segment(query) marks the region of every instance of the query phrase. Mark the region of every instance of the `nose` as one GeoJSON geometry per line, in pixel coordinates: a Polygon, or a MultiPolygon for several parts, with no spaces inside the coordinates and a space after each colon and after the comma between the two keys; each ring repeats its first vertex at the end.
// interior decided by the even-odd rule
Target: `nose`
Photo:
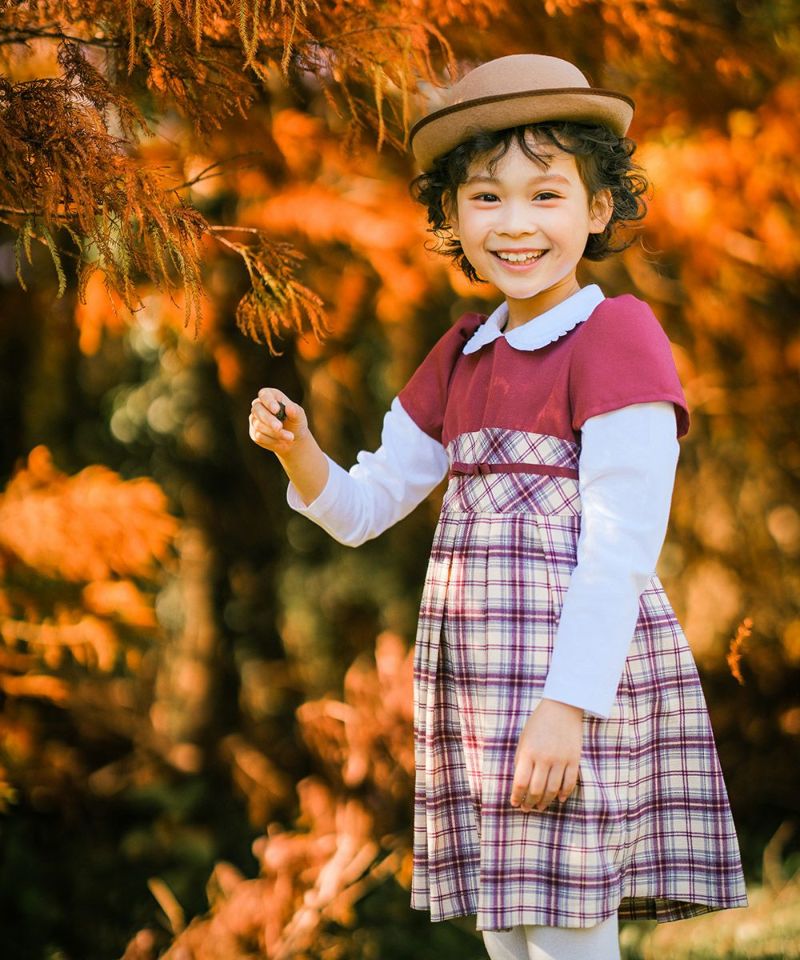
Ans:
{"type": "Polygon", "coordinates": [[[500,235],[512,236],[531,235],[537,233],[537,225],[535,219],[535,213],[530,204],[523,201],[510,200],[503,204],[502,215],[496,227],[496,232],[500,235]]]}

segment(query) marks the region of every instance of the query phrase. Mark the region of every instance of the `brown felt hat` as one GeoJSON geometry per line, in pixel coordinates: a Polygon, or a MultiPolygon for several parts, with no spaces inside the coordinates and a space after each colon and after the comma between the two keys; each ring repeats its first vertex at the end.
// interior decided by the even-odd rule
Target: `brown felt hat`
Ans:
{"type": "Polygon", "coordinates": [[[559,119],[604,123],[619,136],[625,136],[633,115],[634,101],[624,94],[591,86],[581,71],[570,62],[551,56],[535,54],[515,54],[492,60],[471,70],[447,92],[445,103],[418,121],[412,128],[410,136],[411,150],[424,172],[428,170],[436,159],[479,131],[494,131],[529,123],[559,119]]]}

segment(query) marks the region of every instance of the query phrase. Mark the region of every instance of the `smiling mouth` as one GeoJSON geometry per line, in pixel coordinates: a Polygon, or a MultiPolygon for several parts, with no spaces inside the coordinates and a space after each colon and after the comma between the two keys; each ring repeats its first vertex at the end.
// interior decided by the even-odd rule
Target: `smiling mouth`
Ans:
{"type": "Polygon", "coordinates": [[[534,262],[542,258],[547,251],[546,250],[526,252],[500,251],[494,250],[492,254],[505,262],[515,264],[525,264],[534,262]]]}

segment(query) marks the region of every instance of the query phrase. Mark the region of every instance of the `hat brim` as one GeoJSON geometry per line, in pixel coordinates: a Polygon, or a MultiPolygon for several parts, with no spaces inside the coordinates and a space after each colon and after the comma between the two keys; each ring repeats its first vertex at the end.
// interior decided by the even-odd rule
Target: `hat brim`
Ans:
{"type": "Polygon", "coordinates": [[[495,131],[525,124],[549,120],[569,120],[604,123],[620,137],[626,134],[633,116],[635,102],[626,95],[596,88],[579,89],[572,88],[514,92],[478,98],[444,107],[423,118],[414,125],[410,134],[411,149],[422,169],[427,171],[436,159],[477,133],[485,131],[495,131]]]}

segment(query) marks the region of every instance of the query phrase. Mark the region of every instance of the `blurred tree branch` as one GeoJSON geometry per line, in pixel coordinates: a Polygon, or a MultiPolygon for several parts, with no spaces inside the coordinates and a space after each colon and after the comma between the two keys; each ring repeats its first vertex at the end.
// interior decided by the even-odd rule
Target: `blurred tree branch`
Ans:
{"type": "Polygon", "coordinates": [[[258,231],[254,248],[224,240],[225,224],[212,225],[177,192],[195,185],[201,177],[175,184],[159,166],[147,166],[136,153],[139,132],[156,137],[134,99],[144,89],[165,109],[170,105],[188,117],[200,137],[237,112],[244,118],[258,95],[257,81],[266,88],[278,70],[284,84],[311,76],[334,111],[348,113],[347,143],[354,144],[364,127],[376,127],[378,141],[401,146],[409,125],[409,94],[420,78],[436,81],[431,40],[448,64],[453,58],[441,31],[396,0],[376,9],[359,3],[275,2],[266,17],[244,0],[234,4],[211,0],[182,6],[132,0],[121,6],[101,1],[90,4],[44,2],[33,6],[3,3],[4,23],[0,29],[0,88],[0,220],[16,231],[16,271],[23,289],[22,254],[32,264],[32,239],[48,249],[59,281],[57,297],[64,295],[68,280],[63,265],[63,230],[78,250],[77,289],[82,303],[90,274],[101,270],[109,296],[113,290],[132,314],[142,307],[136,286],[146,278],[160,288],[184,287],[185,325],[201,322],[203,240],[213,237],[242,258],[254,287],[235,313],[243,333],[274,348],[274,337],[281,329],[302,332],[308,325],[318,338],[326,329],[322,301],[296,280],[294,271],[300,258],[286,243],[274,244],[266,231],[258,231]],[[57,39],[61,76],[14,81],[9,77],[19,65],[16,48],[57,39]],[[104,63],[90,61],[87,48],[96,47],[105,57],[104,63]],[[108,114],[114,115],[123,137],[110,134],[108,114]]]}

